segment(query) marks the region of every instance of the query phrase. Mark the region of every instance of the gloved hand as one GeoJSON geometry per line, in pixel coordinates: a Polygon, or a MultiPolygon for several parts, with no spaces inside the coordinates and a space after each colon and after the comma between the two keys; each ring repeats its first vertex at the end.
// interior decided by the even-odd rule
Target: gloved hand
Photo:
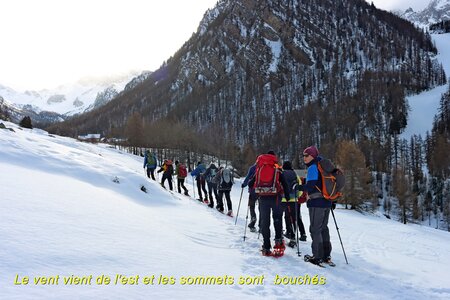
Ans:
{"type": "Polygon", "coordinates": [[[331,209],[334,210],[336,207],[336,202],[334,201],[333,200],[331,209]]]}
{"type": "Polygon", "coordinates": [[[241,187],[242,189],[246,187],[246,185],[242,184],[241,187]]]}

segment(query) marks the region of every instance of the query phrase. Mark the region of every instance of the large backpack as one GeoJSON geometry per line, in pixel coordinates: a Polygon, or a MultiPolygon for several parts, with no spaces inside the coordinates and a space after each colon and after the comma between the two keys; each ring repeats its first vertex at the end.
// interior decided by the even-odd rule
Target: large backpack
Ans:
{"type": "Polygon", "coordinates": [[[330,200],[334,200],[343,195],[342,191],[345,184],[345,178],[344,174],[341,169],[336,168],[334,164],[328,159],[322,159],[317,164],[319,172],[321,176],[322,182],[322,191],[316,185],[316,187],[322,194],[325,199],[330,200]]]}
{"type": "Polygon", "coordinates": [[[209,169],[208,178],[205,179],[209,182],[213,182],[213,180],[215,177],[217,173],[217,168],[211,168],[209,169]]]}
{"type": "Polygon", "coordinates": [[[180,164],[179,166],[178,173],[178,177],[181,178],[186,178],[187,176],[187,169],[185,165],[184,164],[180,164]]]}
{"type": "Polygon", "coordinates": [[[233,176],[231,170],[227,168],[224,168],[221,172],[219,187],[222,190],[226,190],[231,189],[231,188],[233,184],[233,176]]]}
{"type": "Polygon", "coordinates": [[[256,167],[253,187],[255,191],[258,196],[273,196],[279,194],[282,190],[282,188],[279,179],[281,171],[278,165],[278,161],[276,156],[271,154],[263,154],[257,157],[256,163],[256,167]]]}
{"type": "Polygon", "coordinates": [[[156,167],[156,161],[155,157],[152,153],[148,152],[147,154],[146,152],[147,162],[147,166],[154,167],[156,167]]]}

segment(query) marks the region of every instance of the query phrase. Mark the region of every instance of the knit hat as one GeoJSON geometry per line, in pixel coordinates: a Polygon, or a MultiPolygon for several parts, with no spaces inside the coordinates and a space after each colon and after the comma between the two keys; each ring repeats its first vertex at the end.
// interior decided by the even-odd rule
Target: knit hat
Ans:
{"type": "Polygon", "coordinates": [[[303,152],[304,154],[308,154],[312,156],[314,158],[318,158],[316,157],[320,154],[319,153],[318,149],[314,146],[310,146],[306,148],[303,152]]]}
{"type": "Polygon", "coordinates": [[[292,170],[292,163],[289,161],[284,161],[283,164],[282,168],[285,170],[292,170]]]}

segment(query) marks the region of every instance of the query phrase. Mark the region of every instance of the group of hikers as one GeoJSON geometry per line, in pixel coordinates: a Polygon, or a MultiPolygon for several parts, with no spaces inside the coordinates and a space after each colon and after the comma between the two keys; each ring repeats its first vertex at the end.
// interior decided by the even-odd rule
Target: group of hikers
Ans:
{"type": "MultiPolygon", "coordinates": [[[[289,239],[288,247],[295,247],[299,241],[306,241],[307,237],[301,215],[301,204],[306,202],[309,212],[312,255],[305,255],[305,261],[318,265],[325,263],[334,265],[331,260],[331,245],[328,224],[330,212],[336,206],[323,191],[325,184],[322,174],[324,172],[320,164],[322,160],[316,147],[311,145],[302,151],[303,161],[307,168],[306,178],[299,177],[295,171],[290,161],[285,161],[280,166],[277,157],[273,151],[258,156],[255,163],[249,168],[246,176],[241,185],[242,190],[248,186],[248,211],[251,217],[248,227],[252,232],[256,232],[257,217],[256,206],[258,202],[259,217],[258,228],[263,237],[263,243],[261,251],[263,256],[282,256],[286,247],[284,237],[289,239]],[[271,245],[270,216],[271,212],[275,231],[275,243],[273,249],[271,245]],[[284,215],[285,230],[283,234],[283,213],[284,215]]],[[[190,173],[196,180],[199,201],[207,203],[209,207],[214,208],[214,198],[217,202],[216,209],[224,214],[224,206],[223,195],[226,200],[227,215],[232,216],[233,212],[230,194],[234,181],[233,171],[225,167],[218,167],[212,162],[208,167],[199,160],[194,170],[190,173]]],[[[172,176],[176,174],[179,194],[183,188],[184,195],[189,195],[184,183],[188,173],[184,164],[175,160],[175,171],[171,160],[165,159],[157,173],[164,172],[160,184],[165,188],[165,181],[168,181],[170,190],[173,190],[172,181],[172,176]]],[[[147,150],[144,159],[144,168],[147,168],[147,176],[155,181],[154,172],[157,167],[156,156],[147,150]]]]}

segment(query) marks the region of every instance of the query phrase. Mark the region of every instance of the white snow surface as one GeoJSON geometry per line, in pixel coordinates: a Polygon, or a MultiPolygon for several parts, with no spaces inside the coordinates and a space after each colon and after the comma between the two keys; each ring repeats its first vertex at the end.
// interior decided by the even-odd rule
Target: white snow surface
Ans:
{"type": "MultiPolygon", "coordinates": [[[[419,94],[407,97],[410,108],[407,126],[402,134],[402,137],[408,139],[413,135],[420,135],[424,138],[427,131],[431,132],[435,115],[438,113],[439,106],[442,94],[448,91],[448,82],[446,85],[440,86],[428,91],[423,92],[419,94]]],[[[437,59],[442,65],[447,76],[450,81],[450,33],[444,34],[431,34],[432,38],[436,44],[438,51],[437,59]]]]}
{"type": "MultiPolygon", "coordinates": [[[[282,258],[261,257],[259,250],[263,239],[254,233],[246,232],[247,240],[243,241],[248,194],[245,189],[237,221],[189,197],[167,191],[144,175],[142,158],[125,153],[102,144],[96,145],[84,143],[68,138],[50,135],[42,130],[21,129],[11,123],[5,122],[14,132],[0,128],[0,299],[309,299],[450,299],[450,270],[447,262],[450,245],[449,233],[417,225],[404,225],[396,221],[337,208],[335,214],[349,263],[346,264],[332,217],[329,224],[333,248],[332,256],[338,267],[320,268],[305,262],[289,247],[282,258]],[[182,276],[227,276],[234,278],[234,284],[182,285],[182,276]],[[277,275],[295,278],[318,275],[326,284],[294,284],[276,285],[274,281],[277,275]],[[239,285],[239,276],[258,276],[264,275],[264,283],[259,285],[239,285]],[[84,284],[76,285],[64,284],[64,279],[73,276],[85,276],[84,284]],[[137,284],[114,283],[118,273],[136,280],[137,284]],[[36,285],[39,276],[53,276],[50,285],[36,285]],[[158,284],[159,275],[174,277],[174,284],[158,284]],[[99,285],[95,282],[102,274],[111,278],[110,285],[99,285]],[[144,284],[144,278],[156,275],[153,284],[144,284]],[[21,284],[26,276],[30,279],[27,285],[21,284]],[[141,184],[147,188],[148,194],[140,190],[141,184]],[[120,183],[112,182],[116,176],[120,183]]],[[[236,214],[241,193],[241,179],[237,179],[232,192],[233,209],[236,214]]],[[[309,236],[307,242],[301,242],[300,249],[303,254],[311,254],[309,236]]],[[[309,226],[308,210],[303,206],[302,212],[305,228],[309,226]]],[[[185,184],[193,195],[191,178],[185,184]]]]}

